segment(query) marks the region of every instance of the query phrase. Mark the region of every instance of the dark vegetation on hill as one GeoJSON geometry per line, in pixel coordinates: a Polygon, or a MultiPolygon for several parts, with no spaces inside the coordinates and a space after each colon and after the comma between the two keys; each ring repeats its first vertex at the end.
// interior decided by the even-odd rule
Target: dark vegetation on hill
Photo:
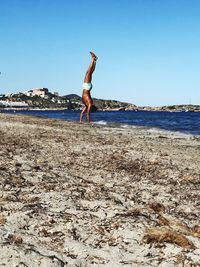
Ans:
{"type": "MultiPolygon", "coordinates": [[[[54,94],[49,92],[43,97],[35,95],[33,96],[28,96],[22,93],[14,94],[11,96],[0,95],[0,108],[23,108],[23,104],[21,107],[15,103],[25,103],[24,108],[31,109],[35,108],[46,109],[59,109],[78,110],[82,109],[83,105],[81,96],[75,94],[71,94],[60,96],[54,94]],[[7,105],[1,101],[5,101],[11,103],[7,105]]],[[[159,107],[143,106],[137,106],[133,104],[125,102],[114,100],[108,100],[93,98],[93,103],[97,108],[99,110],[133,110],[156,111],[200,111],[200,105],[194,105],[188,104],[180,105],[158,106],[159,107]]]]}
{"type": "MultiPolygon", "coordinates": [[[[77,110],[81,109],[83,105],[82,102],[82,98],[79,96],[75,94],[71,94],[63,96],[55,96],[54,94],[48,93],[48,94],[45,98],[38,96],[27,96],[23,94],[14,94],[10,97],[2,96],[0,100],[6,101],[19,102],[24,102],[28,104],[28,108],[65,108],[71,110],[77,110]]],[[[130,110],[134,110],[137,108],[135,105],[128,103],[118,101],[114,100],[110,100],[96,99],[94,97],[93,101],[95,106],[100,110],[104,109],[111,110],[115,109],[119,110],[123,110],[127,109],[130,110]]]]}

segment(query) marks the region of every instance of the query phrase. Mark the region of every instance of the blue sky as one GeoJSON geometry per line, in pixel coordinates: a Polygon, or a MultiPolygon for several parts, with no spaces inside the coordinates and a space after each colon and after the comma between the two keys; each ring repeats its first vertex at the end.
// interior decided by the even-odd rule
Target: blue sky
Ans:
{"type": "Polygon", "coordinates": [[[92,96],[105,99],[114,99],[133,103],[137,105],[149,105],[153,106],[185,103],[200,104],[200,0],[63,0],[0,0],[0,34],[1,38],[0,47],[0,93],[23,91],[37,87],[47,87],[51,91],[57,91],[62,95],[73,93],[81,95],[83,78],[90,61],[89,50],[95,51],[99,58],[93,78],[93,85],[92,96]]]}

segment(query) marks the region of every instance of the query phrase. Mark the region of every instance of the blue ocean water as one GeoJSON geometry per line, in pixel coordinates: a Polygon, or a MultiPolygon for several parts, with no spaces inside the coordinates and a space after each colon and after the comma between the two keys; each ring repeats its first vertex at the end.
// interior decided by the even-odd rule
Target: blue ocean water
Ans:
{"type": "MultiPolygon", "coordinates": [[[[105,125],[109,125],[121,127],[125,127],[131,125],[139,126],[156,127],[163,129],[172,131],[176,131],[198,135],[200,135],[200,112],[167,112],[145,111],[98,111],[91,114],[91,118],[92,122],[99,124],[105,125]]],[[[20,113],[28,115],[39,116],[51,118],[74,121],[79,121],[80,111],[64,110],[1,110],[1,112],[16,114],[20,113]]]]}

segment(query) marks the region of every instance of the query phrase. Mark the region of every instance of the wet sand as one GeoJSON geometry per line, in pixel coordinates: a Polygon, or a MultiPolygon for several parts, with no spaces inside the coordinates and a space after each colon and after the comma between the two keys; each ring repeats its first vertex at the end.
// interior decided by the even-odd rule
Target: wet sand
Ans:
{"type": "Polygon", "coordinates": [[[44,266],[77,266],[81,267],[94,266],[116,267],[121,266],[159,266],[163,267],[178,266],[200,266],[200,137],[141,127],[117,128],[38,118],[26,116],[14,116],[0,113],[0,194],[0,266],[12,267],[17,266],[29,266],[33,267],[44,266]]]}

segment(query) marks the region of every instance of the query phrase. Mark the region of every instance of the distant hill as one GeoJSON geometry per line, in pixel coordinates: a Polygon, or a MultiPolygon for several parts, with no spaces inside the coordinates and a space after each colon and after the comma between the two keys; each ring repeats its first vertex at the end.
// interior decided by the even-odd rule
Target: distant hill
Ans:
{"type": "Polygon", "coordinates": [[[167,106],[153,107],[139,107],[139,110],[157,111],[171,111],[169,112],[178,111],[187,111],[185,112],[189,111],[196,112],[200,111],[200,105],[193,105],[189,104],[186,104],[182,105],[171,105],[167,106]]]}
{"type": "Polygon", "coordinates": [[[72,101],[81,101],[81,97],[75,94],[69,94],[62,97],[63,98],[68,99],[72,101]]]}
{"type": "Polygon", "coordinates": [[[170,111],[177,110],[192,111],[200,111],[200,105],[196,105],[187,104],[183,105],[178,105],[164,106],[163,105],[162,110],[172,110],[170,111]]]}
{"type": "MultiPolygon", "coordinates": [[[[28,96],[22,93],[17,93],[19,94],[11,94],[13,95],[8,97],[4,96],[0,97],[0,102],[2,101],[1,100],[10,102],[15,103],[19,102],[23,102],[26,104],[28,104],[28,108],[43,108],[54,109],[65,108],[71,110],[78,110],[82,109],[83,106],[82,99],[83,98],[78,95],[74,94],[71,94],[63,96],[58,96],[51,93],[49,93],[44,97],[46,98],[39,96],[28,96]]],[[[98,110],[134,110],[138,108],[135,105],[128,103],[118,101],[114,100],[109,100],[99,99],[93,98],[93,102],[95,106],[96,106],[98,110]]]]}
{"type": "MultiPolygon", "coordinates": [[[[129,110],[133,110],[137,109],[137,106],[129,103],[113,100],[108,100],[93,98],[93,102],[96,107],[100,110],[123,110],[127,109],[129,110]]],[[[82,98],[78,95],[74,94],[70,94],[62,97],[69,100],[72,102],[80,103],[81,106],[82,104],[82,98]]]]}
{"type": "MultiPolygon", "coordinates": [[[[39,108],[42,109],[59,109],[78,110],[82,109],[83,105],[81,96],[74,94],[70,94],[63,96],[59,96],[53,93],[47,92],[47,94],[43,97],[35,95],[33,96],[28,96],[23,93],[12,94],[9,96],[4,95],[0,95],[0,108],[6,108],[4,107],[13,108],[17,107],[19,108],[23,108],[23,102],[24,104],[24,108],[29,109],[39,108]]],[[[115,100],[109,100],[93,98],[93,102],[95,106],[96,106],[98,110],[133,110],[156,111],[200,111],[200,105],[175,105],[156,107],[146,107],[148,106],[140,107],[133,104],[119,101],[115,100]]]]}

